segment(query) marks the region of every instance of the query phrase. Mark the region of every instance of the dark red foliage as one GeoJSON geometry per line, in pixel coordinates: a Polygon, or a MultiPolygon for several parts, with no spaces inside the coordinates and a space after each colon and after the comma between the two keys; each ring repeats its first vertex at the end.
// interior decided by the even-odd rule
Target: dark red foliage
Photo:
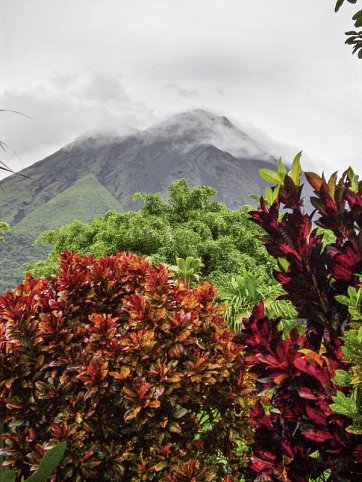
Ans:
{"type": "Polygon", "coordinates": [[[277,258],[288,261],[279,264],[285,268],[273,273],[287,293],[285,297],[292,301],[298,312],[298,318],[306,323],[304,335],[299,335],[295,329],[286,340],[277,328],[279,321],[265,318],[262,305],[258,306],[249,320],[245,320],[242,334],[237,340],[243,339],[250,371],[254,373],[264,396],[251,413],[256,428],[250,479],[301,482],[320,475],[327,469],[331,470],[330,481],[362,480],[362,439],[345,431],[350,422],[347,417],[333,413],[329,406],[336,391],[333,379],[336,369],[344,367],[340,338],[349,320],[347,309],[336,301],[335,296],[346,293],[349,286],[358,286],[358,278],[355,274],[362,271],[362,183],[352,189],[351,172],[347,170],[337,184],[335,175],[328,182],[313,173],[305,174],[317,194],[311,200],[317,211],[316,224],[333,232],[337,240],[323,248],[323,237],[313,228],[312,215],[305,213],[301,199],[302,187],[296,186],[289,177],[281,188],[279,197],[270,208],[262,198],[259,209],[251,214],[253,220],[265,230],[266,234],[262,239],[269,253],[277,258]]]}
{"type": "Polygon", "coordinates": [[[214,480],[225,480],[217,471],[216,456],[228,459],[235,473],[239,471],[232,434],[241,432],[245,423],[239,403],[244,367],[239,345],[233,341],[233,334],[225,328],[221,316],[213,304],[214,287],[205,283],[192,290],[182,284],[175,284],[164,266],[152,267],[142,258],[124,252],[98,261],[67,252],[62,255],[59,275],[50,279],[34,279],[27,277],[24,283],[0,298],[0,416],[6,427],[5,441],[9,464],[17,473],[26,476],[37,466],[46,448],[62,440],[67,440],[67,451],[52,480],[61,481],[107,480],[152,481],[214,480]],[[223,416],[203,431],[197,418],[201,411],[208,413],[218,411],[223,416]]]}

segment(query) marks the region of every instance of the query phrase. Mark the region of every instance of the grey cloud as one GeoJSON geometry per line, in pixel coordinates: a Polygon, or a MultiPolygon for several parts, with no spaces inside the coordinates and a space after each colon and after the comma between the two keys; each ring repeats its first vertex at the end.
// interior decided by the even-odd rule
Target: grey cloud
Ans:
{"type": "Polygon", "coordinates": [[[180,97],[187,98],[193,98],[198,96],[198,93],[196,89],[187,89],[178,84],[174,83],[175,84],[169,84],[165,86],[160,89],[162,91],[170,89],[171,90],[175,91],[180,97]]]}
{"type": "Polygon", "coordinates": [[[133,2],[124,0],[52,0],[0,0],[4,14],[4,68],[1,73],[1,82],[8,90],[0,96],[0,106],[23,111],[33,116],[33,121],[0,115],[1,135],[20,153],[26,163],[35,161],[87,130],[98,129],[123,129],[127,124],[141,129],[168,114],[202,107],[255,125],[279,141],[270,141],[267,149],[283,150],[284,140],[310,152],[313,159],[318,159],[317,168],[336,168],[362,156],[361,119],[362,92],[359,88],[362,64],[343,43],[343,32],[351,27],[351,9],[345,8],[335,15],[330,0],[318,2],[314,0],[211,0],[138,0],[133,2]]]}
{"type": "Polygon", "coordinates": [[[21,161],[9,150],[5,156],[5,161],[16,169],[20,169],[61,147],[86,131],[111,132],[122,135],[133,132],[135,126],[144,126],[153,116],[152,111],[140,102],[134,101],[125,91],[117,76],[112,76],[103,77],[95,73],[94,75],[77,75],[59,78],[45,86],[40,86],[27,91],[15,90],[7,90],[0,97],[0,106],[18,109],[32,118],[21,118],[9,114],[0,116],[2,137],[19,155],[21,161]]]}

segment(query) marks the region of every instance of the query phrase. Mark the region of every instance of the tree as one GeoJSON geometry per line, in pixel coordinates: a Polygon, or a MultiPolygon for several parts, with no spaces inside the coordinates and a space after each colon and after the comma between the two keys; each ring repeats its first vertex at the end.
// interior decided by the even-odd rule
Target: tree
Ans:
{"type": "Polygon", "coordinates": [[[247,217],[251,207],[246,206],[234,211],[227,208],[224,204],[212,201],[215,190],[206,186],[190,188],[184,179],[173,182],[169,188],[169,203],[164,202],[159,193],[137,193],[133,198],[144,201],[143,207],[136,212],[118,212],[112,211],[96,218],[89,224],[75,222],[55,230],[44,232],[36,242],[47,242],[53,245],[53,249],[46,261],[34,264],[30,269],[34,276],[55,274],[58,264],[58,255],[66,249],[85,255],[94,254],[98,257],[124,251],[129,251],[146,256],[152,264],[164,263],[173,265],[176,258],[201,258],[204,266],[201,272],[202,277],[215,282],[219,287],[228,282],[230,274],[240,274],[246,271],[258,274],[270,284],[270,267],[271,259],[255,237],[260,231],[247,217]]]}
{"type": "MultiPolygon", "coordinates": [[[[353,17],[355,30],[346,32],[347,39],[346,39],[345,43],[353,46],[352,54],[356,53],[361,60],[362,58],[362,10],[361,8],[353,17]],[[357,30],[358,28],[361,30],[357,30]]],[[[337,13],[343,4],[344,4],[345,0],[337,0],[335,10],[337,13]]],[[[346,0],[352,4],[356,4],[358,0],[346,0]]]]}

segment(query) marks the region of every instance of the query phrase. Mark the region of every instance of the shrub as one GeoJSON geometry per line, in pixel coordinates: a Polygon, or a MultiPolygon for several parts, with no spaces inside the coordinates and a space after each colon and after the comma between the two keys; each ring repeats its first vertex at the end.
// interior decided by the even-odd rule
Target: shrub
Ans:
{"type": "Polygon", "coordinates": [[[350,388],[338,387],[333,379],[337,370],[349,369],[343,357],[341,336],[348,332],[350,321],[349,309],[337,301],[353,289],[358,290],[362,261],[361,231],[362,227],[362,184],[350,168],[338,181],[335,173],[328,181],[313,173],[305,173],[316,194],[310,199],[318,214],[315,224],[333,233],[335,242],[325,243],[317,228],[313,227],[313,216],[304,212],[301,194],[299,159],[298,155],[288,176],[280,162],[277,172],[269,175],[279,185],[269,192],[269,203],[262,197],[259,209],[251,214],[253,219],[266,233],[262,238],[268,252],[278,260],[280,270],[275,270],[274,275],[286,292],[286,298],[293,302],[299,319],[307,325],[302,336],[294,329],[286,340],[277,328],[279,321],[266,318],[261,303],[250,319],[244,321],[244,329],[238,340],[246,344],[246,354],[250,369],[258,379],[263,396],[252,412],[256,429],[251,468],[253,476],[261,480],[303,481],[329,473],[329,480],[338,481],[362,480],[362,437],[347,432],[352,420],[346,415],[334,413],[330,406],[338,389],[348,396],[350,388]]]}
{"type": "MultiPolygon", "coordinates": [[[[350,387],[351,389],[347,395],[342,391],[337,391],[336,395],[333,399],[334,403],[330,406],[336,413],[340,413],[346,415],[351,418],[353,423],[347,429],[349,432],[362,435],[362,305],[362,287],[360,286],[358,290],[352,286],[348,288],[348,296],[340,295],[336,297],[337,301],[348,307],[349,313],[351,318],[348,329],[342,338],[344,343],[342,349],[344,356],[344,360],[351,364],[347,371],[343,370],[337,370],[335,380],[334,380],[337,385],[350,387]]],[[[362,275],[360,275],[360,283],[362,280],[362,275]]]]}
{"type": "Polygon", "coordinates": [[[237,434],[249,432],[245,421],[248,396],[241,397],[244,369],[240,346],[232,340],[233,334],[225,328],[218,309],[213,305],[214,287],[206,282],[193,289],[173,281],[165,266],[153,267],[142,258],[129,253],[123,253],[97,260],[66,252],[61,256],[59,274],[50,278],[34,279],[28,276],[22,285],[0,297],[0,413],[7,430],[3,436],[8,465],[19,475],[27,476],[35,470],[46,449],[66,440],[68,449],[53,478],[57,481],[114,480],[141,481],[183,481],[192,472],[198,473],[198,481],[223,480],[222,470],[226,464],[229,475],[240,472],[242,463],[237,456],[237,434]]]}

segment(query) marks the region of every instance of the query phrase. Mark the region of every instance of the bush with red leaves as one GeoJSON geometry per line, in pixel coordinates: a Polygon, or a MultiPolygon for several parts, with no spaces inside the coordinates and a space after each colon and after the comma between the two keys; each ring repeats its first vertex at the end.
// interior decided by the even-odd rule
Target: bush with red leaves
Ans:
{"type": "Polygon", "coordinates": [[[98,260],[65,252],[62,256],[59,274],[49,279],[34,279],[27,277],[24,283],[0,298],[0,416],[6,427],[4,438],[7,463],[19,475],[28,476],[37,466],[46,449],[63,440],[67,442],[67,451],[52,480],[61,481],[107,480],[148,481],[186,481],[191,473],[200,481],[224,480],[223,465],[227,460],[229,476],[240,471],[240,462],[236,455],[233,434],[245,430],[241,385],[243,380],[244,367],[239,345],[233,341],[233,334],[226,329],[217,308],[213,305],[214,287],[206,282],[193,289],[172,280],[165,266],[152,267],[142,258],[132,254],[123,253],[98,260]],[[201,415],[209,421],[205,427],[200,423],[201,415]]]}
{"type": "Polygon", "coordinates": [[[253,220],[265,230],[266,234],[262,239],[269,253],[279,260],[280,269],[273,274],[281,284],[297,310],[299,319],[305,323],[304,334],[294,330],[286,340],[278,329],[279,320],[265,318],[262,305],[258,306],[249,320],[244,320],[243,333],[236,338],[246,344],[245,352],[250,369],[258,379],[264,399],[256,404],[252,412],[255,428],[251,473],[251,480],[303,482],[328,472],[330,481],[362,481],[362,438],[345,430],[351,422],[347,417],[334,413],[330,407],[337,388],[333,381],[336,369],[345,368],[340,337],[348,326],[350,316],[345,306],[337,302],[336,295],[346,295],[349,286],[358,287],[362,263],[362,184],[352,170],[346,171],[338,182],[335,174],[328,182],[314,173],[305,173],[316,195],[310,199],[318,214],[315,224],[334,233],[335,241],[324,246],[324,238],[312,224],[312,216],[304,211],[301,197],[302,189],[297,178],[292,179],[281,167],[280,172],[284,177],[275,200],[269,205],[262,197],[259,209],[251,214],[253,220]]]}

